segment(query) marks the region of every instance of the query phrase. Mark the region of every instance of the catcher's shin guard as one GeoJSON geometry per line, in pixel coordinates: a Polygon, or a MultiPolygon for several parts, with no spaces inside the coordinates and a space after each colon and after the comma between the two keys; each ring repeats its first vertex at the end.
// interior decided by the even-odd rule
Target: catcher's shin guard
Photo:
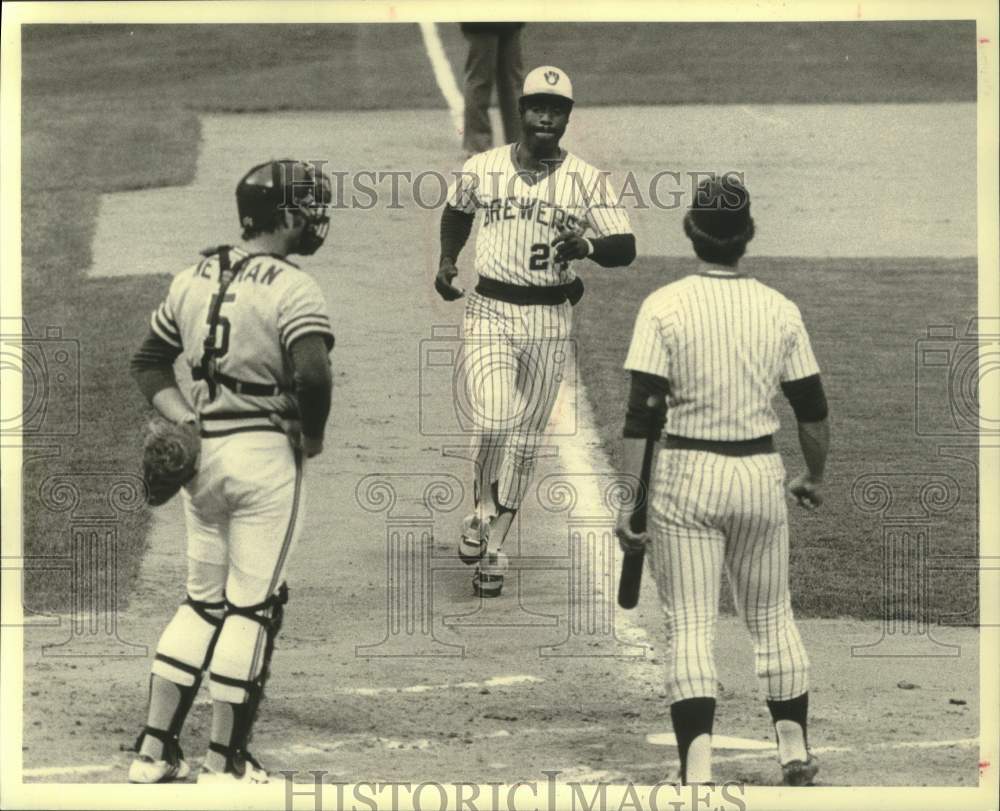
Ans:
{"type": "Polygon", "coordinates": [[[179,735],[202,682],[203,673],[209,663],[222,626],[222,613],[225,607],[223,602],[196,601],[189,596],[179,608],[161,636],[151,669],[150,700],[152,700],[152,675],[171,682],[177,687],[180,696],[167,729],[145,726],[135,742],[134,751],[140,751],[145,736],[155,737],[163,743],[163,760],[175,764],[184,757],[179,744],[179,735]]]}
{"type": "MultiPolygon", "coordinates": [[[[217,663],[213,660],[210,681],[213,699],[233,704],[233,724],[228,743],[211,742],[209,748],[226,758],[226,771],[239,775],[243,773],[248,762],[260,770],[260,765],[247,751],[258,709],[263,698],[276,638],[282,626],[284,607],[288,600],[288,587],[283,583],[277,592],[261,603],[249,606],[236,606],[227,602],[227,613],[223,631],[228,624],[234,629],[233,636],[246,631],[245,622],[256,623],[266,636],[258,672],[247,679],[236,678],[225,672],[233,661],[217,663]]],[[[251,660],[255,654],[258,635],[254,633],[252,646],[248,652],[251,660]]]]}

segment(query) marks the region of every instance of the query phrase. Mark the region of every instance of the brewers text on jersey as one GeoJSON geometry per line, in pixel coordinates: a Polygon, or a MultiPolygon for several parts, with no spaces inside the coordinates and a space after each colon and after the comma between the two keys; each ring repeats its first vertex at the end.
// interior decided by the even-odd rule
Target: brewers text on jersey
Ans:
{"type": "Polygon", "coordinates": [[[456,386],[466,390],[476,418],[468,454],[473,466],[475,511],[464,520],[459,543],[459,558],[475,566],[473,592],[486,598],[500,595],[508,562],[503,546],[533,477],[539,443],[552,414],[566,364],[575,362],[570,344],[573,308],[584,292],[573,262],[587,258],[604,267],[628,266],[635,257],[635,243],[627,215],[620,205],[607,204],[607,174],[558,146],[574,104],[572,83],[561,69],[544,65],[527,74],[519,105],[523,137],[517,142],[471,156],[451,186],[441,221],[441,258],[435,286],[441,296],[450,301],[466,295],[452,283],[458,273],[456,261],[471,232],[476,213],[483,211],[472,264],[479,280],[467,301],[463,323],[463,361],[456,365],[456,386]]]}

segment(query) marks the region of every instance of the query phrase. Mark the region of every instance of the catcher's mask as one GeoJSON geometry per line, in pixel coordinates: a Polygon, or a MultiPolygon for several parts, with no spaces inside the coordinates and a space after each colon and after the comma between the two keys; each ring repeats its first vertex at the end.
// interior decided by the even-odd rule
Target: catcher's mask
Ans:
{"type": "Polygon", "coordinates": [[[332,198],[332,185],[329,177],[308,163],[283,158],[255,166],[239,181],[236,191],[238,213],[242,227],[261,231],[272,230],[281,211],[291,210],[303,217],[306,223],[298,242],[290,252],[305,255],[313,254],[323,243],[328,232],[330,219],[327,210],[332,198]]]}

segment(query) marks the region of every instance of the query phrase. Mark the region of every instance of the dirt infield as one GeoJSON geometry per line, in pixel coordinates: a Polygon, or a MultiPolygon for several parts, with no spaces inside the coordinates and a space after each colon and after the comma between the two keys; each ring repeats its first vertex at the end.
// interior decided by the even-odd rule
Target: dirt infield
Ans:
{"type": "MultiPolygon", "coordinates": [[[[527,571],[511,578],[502,600],[482,603],[471,596],[470,572],[454,562],[455,526],[470,502],[467,464],[444,449],[463,447],[464,439],[438,429],[453,420],[450,379],[428,375],[427,348],[452,350],[461,308],[440,302],[429,283],[436,258],[436,212],[418,210],[405,198],[403,208],[336,211],[326,248],[305,263],[327,293],[338,341],[334,354],[335,394],[326,452],[308,466],[306,531],[289,567],[291,598],[255,745],[269,769],[322,770],[341,780],[423,779],[514,782],[557,769],[565,779],[654,782],[670,774],[675,751],[647,744],[645,736],[670,729],[662,688],[660,621],[649,582],[639,610],[630,616],[610,610],[612,581],[601,566],[580,593],[569,587],[574,548],[607,562],[610,514],[600,498],[616,479],[601,456],[586,404],[567,392],[560,415],[568,436],[553,440],[512,543],[527,571]]],[[[814,665],[812,744],[822,754],[824,785],[974,785],[978,776],[978,632],[967,629],[933,629],[933,638],[915,627],[879,646],[880,624],[832,619],[803,622],[803,634],[814,665]],[[881,657],[898,641],[906,642],[910,657],[881,657]]],[[[192,188],[116,195],[103,201],[94,252],[96,272],[180,267],[198,248],[234,234],[228,190],[249,155],[270,155],[278,142],[284,151],[355,167],[449,169],[447,155],[457,155],[443,112],[424,112],[240,117],[241,150],[235,154],[227,137],[237,119],[207,116],[196,178],[192,188]],[[106,217],[128,229],[127,213],[154,211],[159,225],[140,249],[110,238],[106,217]]],[[[137,647],[131,656],[71,658],[41,647],[66,637],[66,617],[61,628],[29,628],[26,649],[24,765],[33,781],[122,782],[129,757],[118,748],[130,744],[142,723],[148,660],[137,647]],[[94,765],[96,772],[57,771],[94,765]]],[[[116,632],[125,643],[152,649],[163,625],[183,596],[183,530],[177,503],[157,512],[137,591],[116,632]]],[[[729,618],[719,628],[721,696],[717,733],[764,741],[770,733],[766,709],[754,683],[748,640],[729,618]]],[[[779,779],[770,753],[720,753],[718,778],[768,786],[779,779]]],[[[210,708],[197,705],[183,744],[196,762],[204,750],[210,708]]],[[[598,145],[580,129],[586,156],[615,167],[610,145],[598,145]]],[[[126,647],[98,632],[79,651],[99,654],[102,646],[126,647]]],[[[920,228],[933,228],[935,211],[920,209],[920,228]]]]}

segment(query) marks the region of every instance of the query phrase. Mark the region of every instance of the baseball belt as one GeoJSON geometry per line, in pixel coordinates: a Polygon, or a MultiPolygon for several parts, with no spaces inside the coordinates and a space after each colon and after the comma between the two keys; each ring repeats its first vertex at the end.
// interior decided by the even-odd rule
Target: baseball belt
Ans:
{"type": "Polygon", "coordinates": [[[681,449],[706,451],[729,456],[747,456],[760,454],[775,453],[773,435],[769,435],[752,439],[728,441],[700,439],[668,434],[664,442],[664,447],[670,449],[681,449]]]}
{"type": "Polygon", "coordinates": [[[481,275],[474,291],[482,296],[517,305],[558,305],[568,301],[574,305],[581,299],[584,291],[583,282],[578,278],[566,284],[549,286],[519,285],[507,283],[481,275]]]}

